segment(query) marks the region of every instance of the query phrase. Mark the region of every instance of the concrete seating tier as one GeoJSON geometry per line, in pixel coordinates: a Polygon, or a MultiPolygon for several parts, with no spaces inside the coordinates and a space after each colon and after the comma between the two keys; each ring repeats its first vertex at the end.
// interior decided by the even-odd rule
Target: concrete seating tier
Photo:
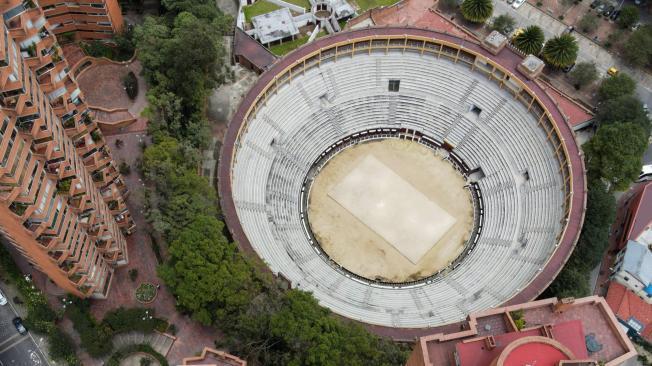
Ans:
{"type": "Polygon", "coordinates": [[[553,253],[563,220],[563,199],[562,180],[553,149],[534,117],[505,90],[481,74],[443,58],[409,53],[391,52],[387,54],[358,55],[324,63],[299,75],[273,95],[249,123],[247,131],[242,134],[233,165],[233,193],[239,219],[253,247],[275,273],[279,273],[292,282],[292,286],[312,292],[321,304],[342,315],[368,323],[398,327],[419,327],[436,326],[461,320],[470,312],[500,305],[526,287],[553,253]],[[301,220],[301,191],[306,175],[314,163],[334,142],[358,132],[375,128],[409,128],[453,147],[453,151],[472,169],[480,168],[486,176],[478,181],[484,203],[484,223],[477,245],[457,267],[425,282],[410,286],[378,286],[350,277],[320,256],[311,243],[301,220]],[[399,92],[388,92],[389,79],[401,81],[399,92]]]}

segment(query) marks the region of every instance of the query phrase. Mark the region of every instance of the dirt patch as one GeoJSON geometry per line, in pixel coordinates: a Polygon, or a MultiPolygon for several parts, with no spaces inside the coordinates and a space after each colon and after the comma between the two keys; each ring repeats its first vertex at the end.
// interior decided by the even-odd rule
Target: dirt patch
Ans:
{"type": "MultiPolygon", "coordinates": [[[[370,142],[351,147],[341,152],[326,165],[315,179],[310,192],[308,213],[311,227],[315,236],[325,251],[338,263],[354,273],[367,278],[393,282],[402,282],[415,280],[427,277],[445,267],[460,254],[473,226],[473,208],[469,191],[465,188],[466,182],[453,166],[432,150],[418,143],[403,140],[387,139],[379,141],[370,142]],[[418,262],[414,264],[404,256],[381,236],[360,221],[352,214],[330,197],[328,193],[358,165],[360,161],[371,154],[392,170],[430,200],[438,205],[457,220],[455,224],[436,242],[432,246],[418,262]]],[[[396,212],[397,218],[408,213],[396,212]]]]}

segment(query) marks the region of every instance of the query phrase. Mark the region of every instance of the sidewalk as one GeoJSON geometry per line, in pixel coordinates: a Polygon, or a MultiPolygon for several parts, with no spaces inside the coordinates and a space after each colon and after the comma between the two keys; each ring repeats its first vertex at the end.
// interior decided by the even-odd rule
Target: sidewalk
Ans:
{"type": "MultiPolygon", "coordinates": [[[[606,74],[607,69],[613,66],[633,77],[639,83],[638,94],[644,103],[652,104],[652,75],[641,70],[632,68],[627,65],[621,60],[582,34],[575,32],[573,34],[577,40],[580,48],[577,61],[580,62],[594,62],[601,74],[606,74]]],[[[505,14],[512,16],[516,21],[518,27],[526,27],[532,25],[537,25],[542,28],[547,39],[557,36],[565,32],[567,28],[566,24],[532,5],[526,2],[518,9],[513,9],[510,4],[503,0],[494,0],[494,16],[505,14]]]]}
{"type": "MultiPolygon", "coordinates": [[[[19,316],[24,319],[27,317],[27,310],[24,304],[18,304],[13,300],[17,297],[24,301],[23,297],[19,293],[14,283],[8,282],[4,278],[0,282],[0,286],[8,301],[7,307],[8,305],[19,316]]],[[[45,359],[47,366],[55,365],[56,364],[50,357],[47,351],[49,347],[48,343],[44,336],[30,332],[29,331],[28,335],[41,352],[45,359]]]]}

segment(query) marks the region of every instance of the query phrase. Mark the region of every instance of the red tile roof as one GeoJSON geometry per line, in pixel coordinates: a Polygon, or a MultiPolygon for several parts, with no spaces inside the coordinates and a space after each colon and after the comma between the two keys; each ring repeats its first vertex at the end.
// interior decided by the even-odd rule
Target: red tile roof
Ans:
{"type": "Polygon", "coordinates": [[[617,316],[626,322],[631,316],[637,319],[644,327],[640,334],[648,340],[652,342],[652,305],[647,303],[621,284],[615,282],[611,282],[608,291],[606,299],[607,302],[617,316]]]}
{"type": "Polygon", "coordinates": [[[560,110],[566,121],[571,127],[575,128],[592,119],[593,115],[585,108],[576,102],[569,96],[554,88],[549,85],[546,85],[546,93],[555,100],[556,104],[560,110]]]}

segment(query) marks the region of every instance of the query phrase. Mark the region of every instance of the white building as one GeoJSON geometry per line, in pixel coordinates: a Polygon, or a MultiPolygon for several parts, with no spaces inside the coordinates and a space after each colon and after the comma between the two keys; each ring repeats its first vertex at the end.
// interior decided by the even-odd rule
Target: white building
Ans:
{"type": "Polygon", "coordinates": [[[612,274],[612,279],[626,287],[648,303],[652,305],[652,253],[650,246],[633,240],[629,240],[626,246],[618,254],[615,261],[612,274]]]}

